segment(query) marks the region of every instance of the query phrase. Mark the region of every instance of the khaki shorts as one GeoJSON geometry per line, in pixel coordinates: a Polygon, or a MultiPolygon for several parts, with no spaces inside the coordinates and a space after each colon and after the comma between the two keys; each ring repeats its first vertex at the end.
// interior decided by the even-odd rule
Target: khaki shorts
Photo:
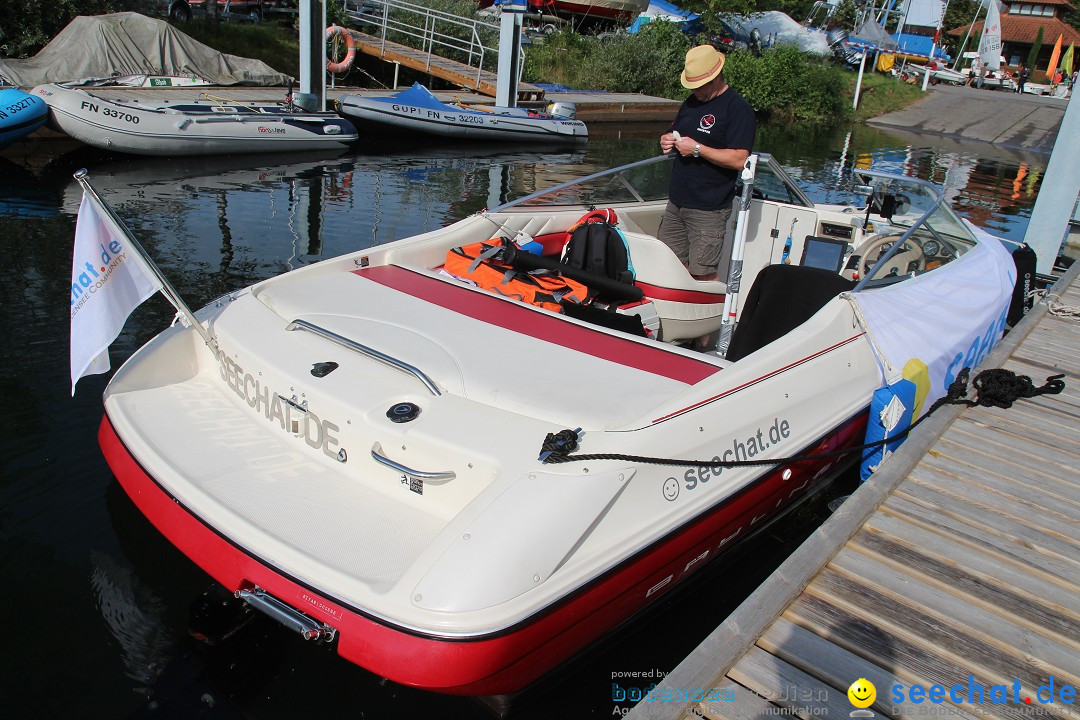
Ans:
{"type": "Polygon", "coordinates": [[[697,276],[718,273],[726,228],[731,212],[730,206],[720,210],[702,210],[679,207],[669,202],[661,222],[658,234],[659,239],[672,249],[680,261],[687,265],[691,274],[697,276]]]}

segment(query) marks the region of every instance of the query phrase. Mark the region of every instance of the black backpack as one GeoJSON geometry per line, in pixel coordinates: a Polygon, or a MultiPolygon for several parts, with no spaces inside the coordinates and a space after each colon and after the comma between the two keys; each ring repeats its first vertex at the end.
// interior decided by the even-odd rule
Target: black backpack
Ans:
{"type": "Polygon", "coordinates": [[[634,275],[625,239],[615,227],[605,221],[586,221],[574,229],[565,247],[562,262],[571,267],[588,271],[627,284],[634,284],[634,275]]]}

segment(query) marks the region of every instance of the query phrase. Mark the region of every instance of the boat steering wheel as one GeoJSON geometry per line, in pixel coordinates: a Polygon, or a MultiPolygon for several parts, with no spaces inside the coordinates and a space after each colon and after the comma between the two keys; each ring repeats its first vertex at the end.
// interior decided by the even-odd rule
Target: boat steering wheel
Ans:
{"type": "MultiPolygon", "coordinates": [[[[921,271],[925,269],[927,261],[926,256],[920,244],[913,239],[909,237],[901,248],[890,258],[888,262],[881,270],[880,277],[892,274],[902,275],[907,273],[912,262],[916,264],[916,271],[921,271]]],[[[900,239],[901,234],[890,234],[875,239],[862,249],[859,264],[860,277],[866,277],[882,255],[886,246],[896,242],[900,239]]]]}

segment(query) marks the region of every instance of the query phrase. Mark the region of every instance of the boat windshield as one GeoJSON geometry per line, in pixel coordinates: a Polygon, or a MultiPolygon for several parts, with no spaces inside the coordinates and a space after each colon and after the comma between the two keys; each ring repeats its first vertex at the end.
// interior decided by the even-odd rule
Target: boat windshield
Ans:
{"type": "MultiPolygon", "coordinates": [[[[673,156],[660,155],[642,161],[607,170],[517,199],[492,210],[502,210],[512,207],[595,206],[666,201],[673,156]]],[[[805,207],[812,207],[813,203],[770,154],[757,153],[758,158],[753,197],[805,207]]]]}
{"type": "Polygon", "coordinates": [[[517,199],[492,210],[504,210],[512,207],[563,206],[601,206],[613,204],[634,203],[666,200],[672,157],[656,156],[642,161],[603,171],[517,199]]]}
{"type": "Polygon", "coordinates": [[[898,264],[894,258],[905,258],[911,271],[916,273],[933,269],[958,258],[975,246],[977,241],[971,230],[946,204],[936,186],[920,179],[865,170],[859,173],[866,183],[869,200],[867,229],[880,239],[869,255],[866,265],[868,270],[859,288],[894,281],[910,273],[897,271],[898,264]]]}

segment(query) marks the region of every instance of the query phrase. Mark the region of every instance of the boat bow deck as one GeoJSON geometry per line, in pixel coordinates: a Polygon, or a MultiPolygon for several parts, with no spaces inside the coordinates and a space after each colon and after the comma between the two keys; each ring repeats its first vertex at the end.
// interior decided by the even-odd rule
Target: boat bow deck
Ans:
{"type": "Polygon", "coordinates": [[[669,398],[721,370],[721,363],[683,350],[612,333],[450,281],[427,272],[389,265],[326,276],[313,296],[310,283],[279,282],[259,293],[260,298],[285,320],[304,319],[420,368],[448,392],[502,409],[564,425],[607,430],[628,424],[669,398]]]}

